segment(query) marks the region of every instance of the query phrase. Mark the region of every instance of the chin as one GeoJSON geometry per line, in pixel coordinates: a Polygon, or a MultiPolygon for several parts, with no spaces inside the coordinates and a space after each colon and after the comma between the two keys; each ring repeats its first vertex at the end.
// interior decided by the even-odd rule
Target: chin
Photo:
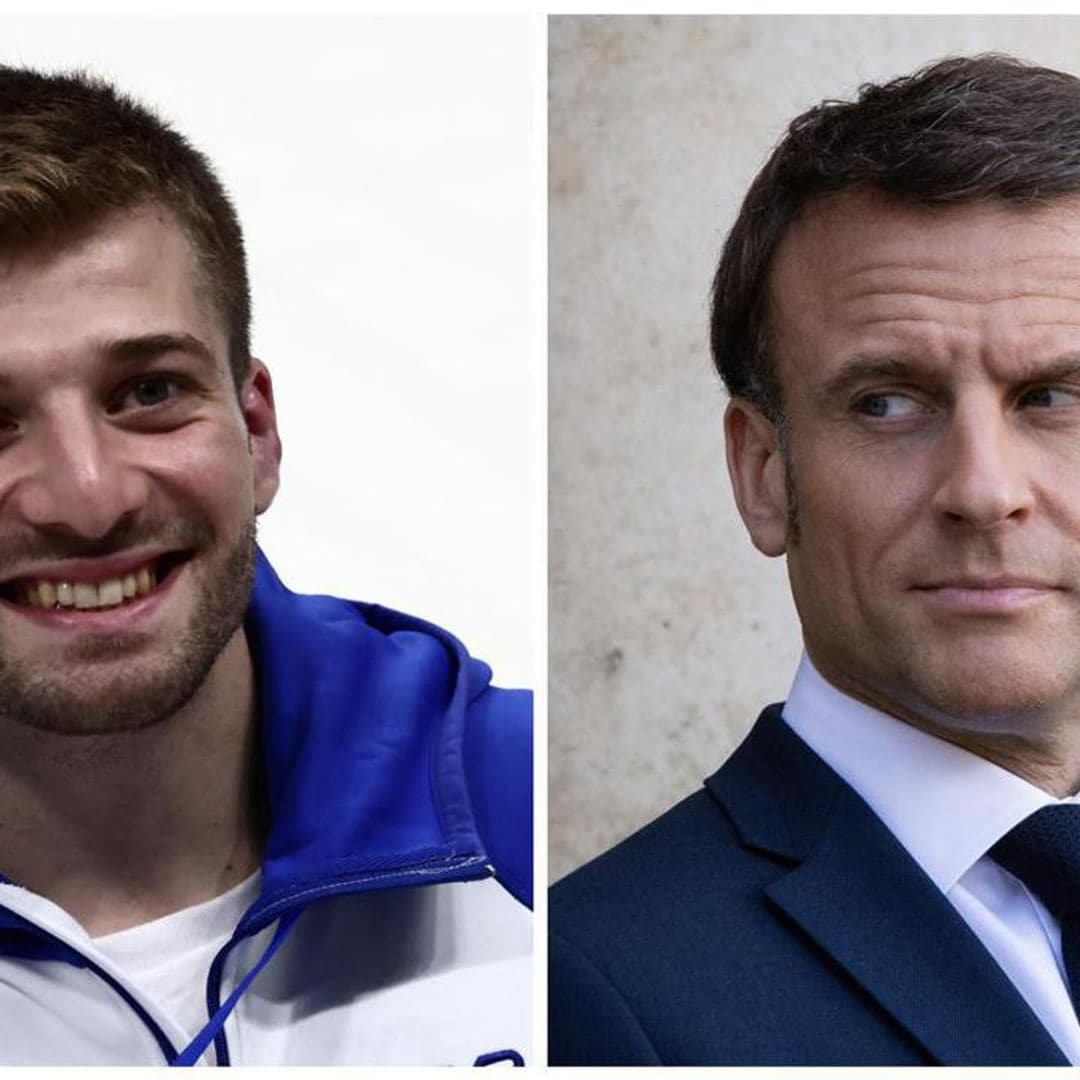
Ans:
{"type": "Polygon", "coordinates": [[[36,677],[0,671],[0,699],[4,702],[3,713],[9,719],[39,730],[72,735],[98,735],[150,728],[174,715],[193,698],[205,680],[221,649],[217,648],[190,649],[182,647],[167,657],[128,654],[122,659],[83,666],[78,687],[56,679],[55,673],[44,673],[36,677]]]}
{"type": "Polygon", "coordinates": [[[972,730],[1023,731],[1039,716],[1060,708],[1073,708],[1080,699],[1080,671],[1066,671],[1043,651],[1037,656],[1029,655],[1027,650],[1006,651],[998,649],[986,655],[980,650],[969,656],[937,656],[929,663],[912,668],[903,676],[913,695],[912,708],[939,725],[972,730]]]}

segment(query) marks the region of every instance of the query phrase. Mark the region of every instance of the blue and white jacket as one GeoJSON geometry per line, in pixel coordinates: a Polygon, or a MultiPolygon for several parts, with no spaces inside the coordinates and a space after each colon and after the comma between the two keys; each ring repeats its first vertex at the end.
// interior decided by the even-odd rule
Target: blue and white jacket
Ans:
{"type": "Polygon", "coordinates": [[[0,1064],[192,1064],[213,1042],[218,1064],[466,1064],[529,1060],[531,1020],[531,695],[489,686],[490,670],[444,630],[386,608],[287,591],[260,552],[246,628],[256,663],[271,826],[262,869],[261,892],[211,966],[206,991],[208,1023],[191,1044],[176,1022],[98,954],[84,930],[58,906],[0,877],[0,1064]]]}

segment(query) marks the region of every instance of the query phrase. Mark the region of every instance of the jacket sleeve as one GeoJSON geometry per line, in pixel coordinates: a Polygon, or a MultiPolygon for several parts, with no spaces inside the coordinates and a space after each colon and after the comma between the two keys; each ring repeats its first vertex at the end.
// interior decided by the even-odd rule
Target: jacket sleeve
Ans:
{"type": "Polygon", "coordinates": [[[605,1066],[664,1065],[662,1061],[620,992],[588,958],[582,951],[563,937],[551,931],[549,940],[549,1066],[605,1066]]]}
{"type": "Polygon", "coordinates": [[[518,901],[531,909],[533,893],[533,847],[532,818],[533,812],[532,695],[528,691],[489,688],[470,704],[464,740],[464,760],[474,818],[484,847],[498,880],[518,901]]]}

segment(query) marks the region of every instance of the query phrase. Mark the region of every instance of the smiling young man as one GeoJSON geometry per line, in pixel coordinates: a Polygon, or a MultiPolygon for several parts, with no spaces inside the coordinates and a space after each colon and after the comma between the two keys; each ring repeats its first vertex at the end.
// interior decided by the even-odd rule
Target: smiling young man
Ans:
{"type": "Polygon", "coordinates": [[[1080,82],[1068,75],[993,56],[948,60],[883,86],[864,86],[856,103],[826,102],[796,120],[750,189],[715,275],[712,333],[714,357],[732,397],[725,416],[729,468],[739,510],[754,544],[768,556],[785,556],[806,650],[786,704],[766,709],[744,743],[698,794],[554,888],[551,906],[551,1063],[1008,1065],[1080,1063],[1080,491],[1080,82]]]}
{"type": "Polygon", "coordinates": [[[275,497],[280,454],[270,373],[249,354],[249,299],[240,227],[227,197],[202,156],[147,110],[93,79],[0,68],[0,1064],[446,1064],[521,1059],[530,1039],[529,695],[490,687],[490,671],[442,629],[385,608],[288,592],[255,546],[255,519],[275,497]]]}

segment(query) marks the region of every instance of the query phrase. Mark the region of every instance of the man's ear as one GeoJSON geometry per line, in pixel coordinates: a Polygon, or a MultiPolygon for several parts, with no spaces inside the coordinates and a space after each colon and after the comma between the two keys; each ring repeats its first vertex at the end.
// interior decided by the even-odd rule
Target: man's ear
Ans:
{"type": "Polygon", "coordinates": [[[279,468],[282,452],[280,439],[278,434],[271,376],[267,368],[262,362],[253,359],[240,389],[240,405],[248,435],[249,449],[253,457],[255,509],[257,514],[262,514],[271,504],[279,485],[279,468]]]}
{"type": "Polygon", "coordinates": [[[786,552],[788,531],[788,496],[784,460],[776,427],[757,407],[744,399],[731,398],[725,413],[724,424],[728,467],[738,510],[755,546],[766,555],[779,556],[786,552]]]}

